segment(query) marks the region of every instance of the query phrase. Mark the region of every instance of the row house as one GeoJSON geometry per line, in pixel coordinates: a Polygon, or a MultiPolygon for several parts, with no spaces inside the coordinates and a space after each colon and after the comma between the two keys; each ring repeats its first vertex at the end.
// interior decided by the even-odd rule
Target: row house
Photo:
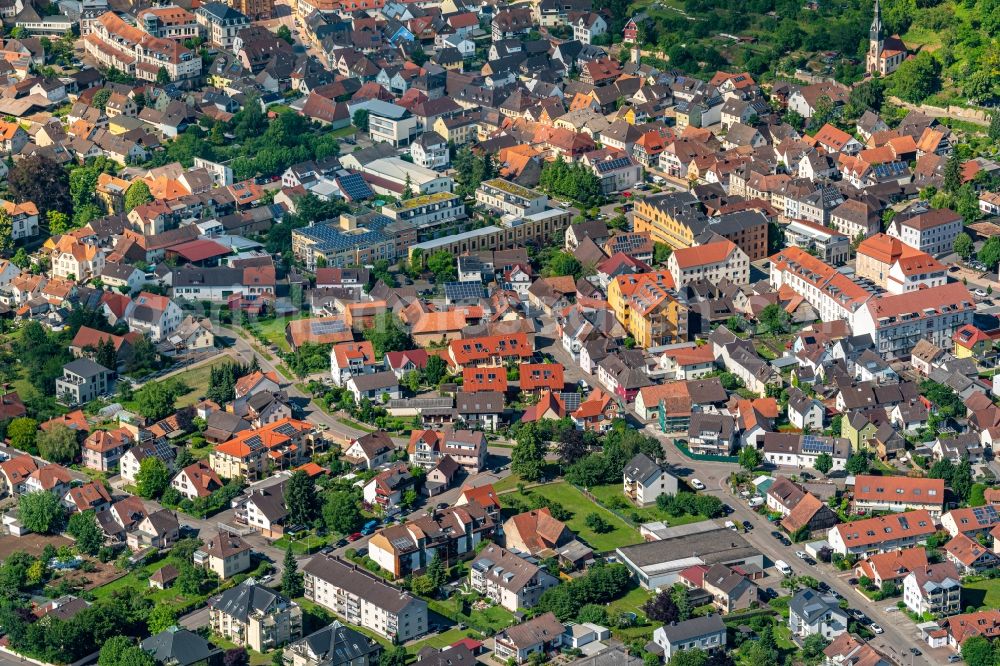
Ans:
{"type": "Polygon", "coordinates": [[[471,503],[463,506],[447,508],[409,521],[403,524],[385,528],[369,539],[369,556],[382,568],[397,578],[424,571],[436,554],[446,561],[466,559],[475,553],[477,545],[485,538],[491,537],[497,527],[494,520],[481,505],[471,503]]]}
{"type": "Polygon", "coordinates": [[[157,37],[127,23],[113,12],[105,12],[92,25],[92,30],[84,40],[85,51],[105,67],[117,69],[138,79],[155,82],[160,71],[165,71],[171,81],[190,79],[201,75],[202,62],[199,55],[174,40],[157,37]]]}

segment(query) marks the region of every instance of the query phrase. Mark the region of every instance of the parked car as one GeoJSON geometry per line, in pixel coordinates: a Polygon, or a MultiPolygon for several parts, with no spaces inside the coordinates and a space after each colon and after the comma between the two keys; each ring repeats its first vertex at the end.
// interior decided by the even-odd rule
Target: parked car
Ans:
{"type": "MultiPolygon", "coordinates": [[[[812,566],[816,566],[817,562],[811,557],[807,557],[802,560],[809,566],[812,567],[812,566]]],[[[832,593],[836,594],[838,593],[834,592],[832,593]]]]}
{"type": "Polygon", "coordinates": [[[960,662],[962,659],[960,655],[956,654],[952,654],[947,658],[947,662],[949,663],[953,663],[960,662]]]}
{"type": "Polygon", "coordinates": [[[334,544],[335,548],[341,548],[347,545],[349,541],[345,538],[339,540],[334,544]]]}
{"type": "Polygon", "coordinates": [[[859,585],[859,579],[855,578],[852,577],[847,580],[848,585],[855,586],[859,585]]]}
{"type": "Polygon", "coordinates": [[[773,531],[769,534],[776,540],[781,541],[784,537],[784,536],[781,532],[777,531],[773,531]]]}
{"type": "Polygon", "coordinates": [[[357,532],[348,536],[347,539],[350,542],[354,542],[362,538],[363,535],[359,532],[357,532]]]}
{"type": "Polygon", "coordinates": [[[775,568],[784,575],[787,576],[792,575],[793,571],[787,563],[782,560],[777,560],[775,563],[775,568]]]}
{"type": "Polygon", "coordinates": [[[873,623],[869,626],[870,630],[876,634],[880,634],[884,633],[884,631],[881,626],[875,623],[873,623]]]}
{"type": "Polygon", "coordinates": [[[765,502],[764,498],[760,497],[753,497],[748,501],[748,505],[752,508],[756,508],[763,505],[765,502]]]}
{"type": "Polygon", "coordinates": [[[795,552],[796,557],[800,559],[804,560],[809,557],[807,553],[803,551],[800,550],[795,552]]]}
{"type": "Polygon", "coordinates": [[[910,647],[910,653],[915,656],[921,656],[922,652],[918,649],[914,647],[910,647]]]}
{"type": "Polygon", "coordinates": [[[746,520],[745,519],[742,523],[743,526],[745,531],[750,531],[753,529],[753,525],[750,521],[746,520]]]}
{"type": "Polygon", "coordinates": [[[706,485],[697,478],[693,478],[689,480],[689,485],[696,490],[706,490],[706,485]]]}

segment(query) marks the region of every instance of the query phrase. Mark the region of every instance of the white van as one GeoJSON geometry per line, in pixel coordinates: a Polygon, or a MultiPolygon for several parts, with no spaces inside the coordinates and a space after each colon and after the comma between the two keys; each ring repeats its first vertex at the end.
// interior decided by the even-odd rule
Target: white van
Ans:
{"type": "Polygon", "coordinates": [[[758,496],[752,498],[748,501],[748,505],[753,508],[755,508],[763,505],[765,502],[764,498],[758,496]]]}
{"type": "Polygon", "coordinates": [[[793,572],[791,568],[787,563],[782,560],[775,561],[775,568],[784,575],[787,576],[791,575],[793,572]]]}

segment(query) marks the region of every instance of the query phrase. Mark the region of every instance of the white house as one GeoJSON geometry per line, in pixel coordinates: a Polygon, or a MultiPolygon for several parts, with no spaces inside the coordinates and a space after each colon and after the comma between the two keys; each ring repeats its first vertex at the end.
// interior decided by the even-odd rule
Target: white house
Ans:
{"type": "Polygon", "coordinates": [[[660,465],[643,453],[639,453],[624,467],[623,478],[623,491],[626,497],[639,506],[654,504],[660,495],[675,495],[678,491],[678,479],[668,472],[660,465]]]}
{"type": "Polygon", "coordinates": [[[963,218],[957,213],[948,209],[932,209],[907,217],[897,215],[890,223],[886,232],[890,236],[897,238],[905,244],[933,255],[952,251],[954,240],[963,229],[963,218]]]}
{"type": "Polygon", "coordinates": [[[159,342],[175,331],[183,318],[183,312],[180,307],[167,297],[144,292],[140,292],[130,303],[125,314],[125,319],[131,331],[138,332],[148,335],[152,341],[159,342]]]}
{"type": "Polygon", "coordinates": [[[921,616],[927,613],[935,615],[951,615],[961,611],[961,582],[959,573],[954,563],[947,561],[917,568],[909,573],[903,581],[903,600],[909,610],[921,616]]]}

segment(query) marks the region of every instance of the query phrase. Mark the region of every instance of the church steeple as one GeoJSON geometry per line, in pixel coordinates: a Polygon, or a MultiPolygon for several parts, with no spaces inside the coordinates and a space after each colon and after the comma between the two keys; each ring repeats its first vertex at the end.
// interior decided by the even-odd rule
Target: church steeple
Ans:
{"type": "Polygon", "coordinates": [[[873,21],[870,30],[870,42],[875,43],[882,43],[883,39],[882,34],[882,24],[879,0],[875,0],[873,21]]]}
{"type": "Polygon", "coordinates": [[[882,61],[882,56],[885,45],[879,0],[875,0],[874,11],[874,15],[870,30],[869,47],[866,62],[866,70],[869,75],[881,74],[884,75],[888,72],[883,70],[882,61]]]}

